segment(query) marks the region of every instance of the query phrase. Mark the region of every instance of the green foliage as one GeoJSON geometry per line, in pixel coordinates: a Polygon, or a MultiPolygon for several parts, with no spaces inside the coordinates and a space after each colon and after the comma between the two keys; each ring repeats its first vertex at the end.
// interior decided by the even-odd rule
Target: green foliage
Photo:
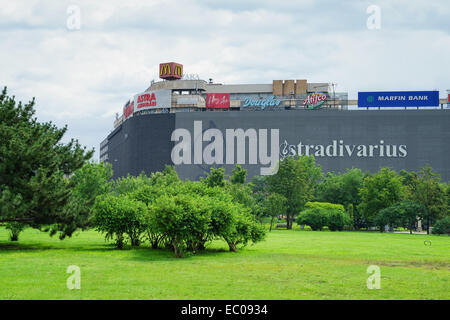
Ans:
{"type": "Polygon", "coordinates": [[[338,230],[341,231],[346,226],[351,225],[352,221],[351,221],[350,217],[341,204],[336,204],[324,202],[309,202],[304,206],[307,208],[305,211],[301,212],[296,221],[299,224],[305,224],[310,226],[314,230],[321,230],[324,226],[328,226],[329,230],[334,231],[338,230]]]}
{"type": "Polygon", "coordinates": [[[258,219],[262,219],[263,216],[265,216],[264,207],[264,203],[263,203],[269,194],[267,183],[267,176],[254,176],[251,181],[248,185],[252,188],[252,197],[254,198],[255,202],[254,215],[258,217],[258,219]]]}
{"type": "Polygon", "coordinates": [[[93,150],[87,151],[79,145],[78,141],[72,139],[69,143],[61,143],[62,138],[67,131],[67,127],[60,129],[51,123],[39,123],[34,116],[34,99],[27,104],[17,103],[13,97],[7,97],[6,86],[0,95],[0,221],[18,222],[38,228],[64,221],[65,217],[60,215],[70,196],[70,186],[65,177],[71,174],[82,166],[93,155],[93,150]]]}
{"type": "Polygon", "coordinates": [[[417,173],[413,175],[409,183],[409,198],[414,201],[421,203],[426,209],[426,213],[422,216],[429,226],[433,224],[433,222],[442,217],[449,211],[448,202],[445,186],[440,183],[440,176],[435,172],[434,172],[430,166],[426,166],[417,173]]]}
{"type": "Polygon", "coordinates": [[[438,220],[433,227],[432,232],[434,234],[446,234],[450,235],[450,215],[447,215],[447,216],[438,220]]]}
{"type": "Polygon", "coordinates": [[[101,197],[95,208],[96,212],[98,230],[106,232],[108,238],[115,237],[117,243],[123,246],[123,234],[132,234],[123,225],[134,225],[134,239],[146,238],[154,249],[164,244],[172,248],[176,257],[181,257],[189,252],[195,253],[205,248],[208,242],[217,239],[224,239],[233,251],[237,250],[238,246],[253,242],[259,241],[264,237],[265,231],[263,227],[255,221],[251,213],[256,204],[252,194],[251,185],[236,183],[228,183],[223,178],[223,170],[212,170],[211,174],[205,179],[201,181],[180,181],[173,168],[167,167],[163,173],[155,173],[148,177],[142,174],[138,177],[127,177],[116,182],[114,190],[107,198],[101,197]],[[136,210],[126,213],[126,202],[131,208],[137,204],[143,205],[144,209],[139,209],[144,213],[140,214],[136,210]],[[134,217],[132,221],[126,221],[120,220],[126,216],[130,218],[134,217]],[[225,183],[216,183],[221,180],[225,183]],[[112,219],[107,219],[109,214],[112,219]]]}
{"type": "Polygon", "coordinates": [[[216,187],[216,186],[220,187],[224,187],[226,183],[225,176],[225,169],[223,168],[211,168],[210,172],[207,176],[206,178],[202,178],[201,181],[202,181],[210,187],[216,187]]]}
{"type": "Polygon", "coordinates": [[[150,216],[156,232],[166,235],[170,244],[172,245],[174,252],[177,257],[182,257],[187,250],[191,250],[195,252],[198,248],[199,240],[203,238],[207,233],[209,229],[209,223],[211,219],[211,209],[208,204],[208,199],[199,196],[178,194],[174,196],[163,195],[154,201],[149,207],[150,216]]]}
{"type": "Polygon", "coordinates": [[[244,210],[236,213],[235,218],[234,224],[232,226],[232,231],[223,236],[228,245],[230,251],[235,252],[238,250],[238,245],[244,246],[251,242],[255,243],[263,240],[265,236],[265,230],[264,226],[257,221],[254,216],[244,210]]]}
{"type": "Polygon", "coordinates": [[[257,215],[258,211],[257,203],[252,191],[251,186],[242,184],[230,184],[226,186],[226,190],[231,196],[233,202],[241,204],[244,207],[249,209],[252,214],[257,215]]]}
{"type": "Polygon", "coordinates": [[[240,166],[241,165],[235,165],[237,166],[233,169],[232,170],[232,174],[230,178],[230,182],[233,184],[244,184],[247,176],[247,171],[240,166]]]}
{"type": "Polygon", "coordinates": [[[275,175],[268,176],[267,179],[268,190],[272,193],[277,193],[283,196],[287,199],[287,208],[286,212],[288,229],[292,229],[292,221],[295,214],[303,209],[304,205],[314,197],[315,188],[318,182],[323,176],[322,170],[320,166],[316,164],[313,156],[304,156],[300,157],[287,157],[280,161],[278,171],[275,175]]]}
{"type": "Polygon", "coordinates": [[[312,208],[322,208],[328,210],[337,210],[344,211],[344,206],[340,204],[337,204],[325,202],[307,202],[304,207],[309,209],[312,208]]]}
{"type": "Polygon", "coordinates": [[[6,229],[10,231],[10,240],[13,241],[18,241],[20,233],[26,228],[26,225],[22,223],[18,222],[10,222],[6,223],[6,229]]]}
{"type": "Polygon", "coordinates": [[[61,218],[58,223],[51,226],[51,236],[59,231],[61,232],[59,238],[63,240],[66,236],[70,236],[78,229],[86,230],[91,227],[92,209],[96,198],[111,191],[112,184],[111,180],[113,173],[111,164],[97,163],[89,162],[79,169],[75,171],[69,180],[69,186],[71,190],[70,196],[62,211],[61,218]]]}
{"type": "Polygon", "coordinates": [[[284,215],[286,214],[287,206],[287,199],[283,196],[276,193],[273,193],[266,197],[262,203],[262,215],[265,216],[271,217],[270,230],[269,228],[270,232],[272,229],[273,221],[276,216],[280,215],[284,215]]]}
{"type": "Polygon", "coordinates": [[[117,247],[121,249],[123,248],[125,241],[124,235],[128,235],[132,245],[135,246],[139,245],[141,240],[141,235],[146,229],[147,220],[145,219],[147,212],[147,206],[142,202],[131,199],[126,195],[116,196],[109,194],[97,198],[93,207],[94,217],[94,225],[96,226],[96,230],[101,232],[106,233],[106,239],[115,239],[117,247]]]}
{"type": "Polygon", "coordinates": [[[296,220],[297,224],[302,225],[308,225],[310,226],[312,230],[322,230],[323,227],[326,226],[328,219],[328,210],[320,207],[316,207],[314,208],[307,209],[303,211],[298,215],[296,220]]]}
{"type": "Polygon", "coordinates": [[[328,218],[327,225],[329,229],[329,230],[334,231],[339,230],[337,231],[341,231],[343,230],[345,226],[347,226],[351,225],[352,221],[350,217],[346,211],[344,210],[332,209],[328,211],[328,218]]]}
{"type": "Polygon", "coordinates": [[[405,197],[406,193],[405,187],[402,183],[402,177],[398,175],[393,171],[388,168],[382,168],[379,172],[369,175],[364,178],[362,187],[359,193],[361,198],[361,202],[358,207],[358,208],[368,225],[375,225],[375,218],[379,211],[392,205],[400,201],[405,197]]]}
{"type": "Polygon", "coordinates": [[[387,208],[380,210],[375,219],[374,220],[375,224],[379,226],[381,232],[383,230],[383,226],[388,225],[397,225],[409,229],[411,234],[414,228],[417,221],[423,218],[426,212],[425,208],[422,204],[412,201],[408,200],[404,200],[397,203],[387,208]]]}
{"type": "Polygon", "coordinates": [[[328,173],[325,177],[323,181],[318,184],[316,191],[316,197],[317,201],[341,204],[347,209],[347,211],[352,213],[351,215],[354,227],[358,229],[365,225],[357,208],[361,201],[359,191],[363,184],[364,174],[360,169],[353,168],[348,170],[344,173],[339,175],[334,173],[328,173]]]}

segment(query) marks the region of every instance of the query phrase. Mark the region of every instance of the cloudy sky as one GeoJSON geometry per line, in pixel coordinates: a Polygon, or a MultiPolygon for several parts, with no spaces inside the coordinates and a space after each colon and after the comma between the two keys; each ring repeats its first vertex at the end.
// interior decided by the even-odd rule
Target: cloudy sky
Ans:
{"type": "Polygon", "coordinates": [[[183,64],[185,73],[199,74],[201,78],[228,84],[251,83],[271,83],[273,79],[306,79],[310,82],[337,82],[337,91],[349,92],[349,98],[356,99],[358,91],[385,90],[439,90],[442,99],[450,87],[450,4],[448,0],[315,1],[311,0],[110,0],[106,1],[24,0],[0,0],[0,87],[8,86],[9,94],[25,102],[36,96],[37,117],[41,121],[52,121],[59,126],[69,125],[67,139],[75,137],[84,145],[95,149],[97,159],[99,142],[111,131],[116,112],[121,112],[123,104],[135,94],[147,88],[152,80],[158,78],[159,62],[175,61],[183,64]],[[376,5],[380,10],[379,29],[368,29],[368,19],[374,26],[373,11],[367,12],[370,5],[376,5]]]}

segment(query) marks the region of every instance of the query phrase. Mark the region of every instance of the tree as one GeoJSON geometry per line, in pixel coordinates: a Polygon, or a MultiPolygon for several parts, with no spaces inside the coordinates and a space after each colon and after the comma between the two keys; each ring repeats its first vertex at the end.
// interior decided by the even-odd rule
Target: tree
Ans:
{"type": "Polygon", "coordinates": [[[126,241],[125,236],[127,234],[132,246],[139,246],[141,239],[141,235],[146,229],[147,220],[145,218],[147,211],[147,206],[142,202],[131,199],[126,195],[115,196],[111,194],[107,194],[99,197],[96,200],[93,209],[93,222],[97,231],[103,232],[106,234],[105,239],[115,239],[117,248],[122,249],[126,241]]]}
{"type": "Polygon", "coordinates": [[[255,217],[251,215],[248,211],[241,211],[235,212],[234,222],[232,226],[232,230],[228,233],[224,235],[224,239],[227,243],[231,252],[237,252],[238,248],[238,245],[246,246],[250,242],[256,243],[263,240],[266,233],[263,225],[256,221],[255,217]]]}
{"type": "Polygon", "coordinates": [[[223,168],[211,168],[210,172],[207,176],[206,178],[202,178],[200,179],[210,187],[216,187],[214,186],[224,187],[226,183],[225,176],[225,169],[223,168]]]}
{"type": "Polygon", "coordinates": [[[254,176],[251,180],[249,184],[248,184],[252,190],[252,196],[255,201],[255,205],[254,214],[260,219],[266,215],[264,211],[264,200],[268,197],[269,193],[267,182],[267,176],[254,176]]]}
{"type": "Polygon", "coordinates": [[[328,218],[328,214],[326,209],[321,207],[315,207],[313,208],[309,208],[303,211],[297,216],[296,220],[297,224],[302,225],[309,225],[313,231],[319,230],[320,231],[323,227],[327,225],[328,218]]]}
{"type": "Polygon", "coordinates": [[[7,96],[6,86],[0,95],[0,222],[17,222],[37,228],[57,223],[64,222],[65,218],[61,210],[67,203],[70,197],[70,184],[66,178],[83,165],[92,155],[94,151],[87,151],[75,140],[65,143],[61,142],[68,127],[60,129],[51,123],[39,123],[35,117],[34,99],[27,104],[16,103],[15,98],[7,96]]]}
{"type": "Polygon", "coordinates": [[[410,190],[410,199],[420,203],[427,209],[423,217],[427,222],[428,227],[427,230],[427,234],[429,234],[429,228],[436,220],[448,214],[448,205],[445,187],[440,183],[441,179],[439,175],[428,165],[419,171],[414,179],[412,180],[410,190]]]}
{"type": "Polygon", "coordinates": [[[446,234],[450,235],[450,215],[448,215],[438,220],[433,227],[432,232],[434,234],[446,234]]]}
{"type": "Polygon", "coordinates": [[[266,177],[269,191],[273,193],[277,193],[283,196],[287,199],[287,208],[286,212],[287,228],[292,230],[292,223],[295,214],[301,211],[306,203],[314,197],[315,188],[318,182],[323,176],[322,170],[320,166],[316,164],[313,156],[304,156],[300,157],[287,157],[280,161],[278,172],[274,175],[266,177]]]}
{"type": "Polygon", "coordinates": [[[156,231],[167,236],[170,244],[171,244],[176,257],[182,257],[187,250],[197,251],[198,240],[203,238],[208,233],[209,227],[209,223],[211,219],[211,211],[208,205],[207,199],[202,197],[190,194],[178,194],[174,196],[164,195],[155,200],[149,207],[150,214],[152,218],[152,223],[155,227],[156,231]]]}
{"type": "Polygon", "coordinates": [[[230,182],[233,184],[244,184],[246,180],[247,175],[247,171],[240,166],[241,165],[235,165],[237,166],[233,169],[232,170],[232,174],[230,178],[230,182]]]}
{"type": "Polygon", "coordinates": [[[348,226],[352,222],[348,214],[344,209],[343,205],[324,202],[308,202],[305,206],[306,210],[302,211],[298,217],[296,222],[299,224],[305,224],[310,226],[314,230],[321,230],[324,226],[328,226],[329,230],[334,231],[339,230],[339,231],[343,230],[344,226],[348,226]]]}
{"type": "Polygon", "coordinates": [[[10,240],[13,241],[18,241],[20,233],[26,228],[26,224],[19,222],[7,222],[5,228],[10,231],[10,240]]]}
{"type": "Polygon", "coordinates": [[[228,184],[225,189],[226,189],[227,193],[231,195],[233,202],[238,203],[249,209],[252,214],[257,215],[258,207],[252,191],[251,186],[242,184],[228,184]]]}
{"type": "Polygon", "coordinates": [[[338,204],[342,204],[347,211],[352,212],[353,226],[358,229],[364,226],[364,222],[357,208],[361,200],[359,190],[363,186],[364,173],[359,169],[353,168],[347,170],[345,173],[341,174],[328,173],[325,177],[323,181],[318,184],[316,192],[316,201],[333,203],[338,204]]]}
{"type": "Polygon", "coordinates": [[[366,176],[363,181],[363,185],[360,191],[361,202],[358,207],[358,209],[361,213],[363,217],[369,225],[375,225],[375,218],[379,211],[392,205],[402,200],[405,196],[405,188],[402,183],[402,178],[393,171],[388,168],[382,168],[380,171],[372,175],[366,176]]]}
{"type": "Polygon", "coordinates": [[[264,216],[272,217],[271,218],[270,228],[269,231],[273,230],[272,229],[273,221],[275,217],[279,215],[283,215],[286,213],[287,203],[287,199],[283,196],[279,194],[275,193],[271,194],[263,201],[262,206],[262,211],[264,216]]]}
{"type": "Polygon", "coordinates": [[[416,222],[424,216],[425,212],[425,208],[422,204],[409,200],[403,200],[387,208],[380,210],[376,217],[374,221],[380,228],[381,232],[384,225],[398,225],[405,228],[409,229],[411,234],[415,226],[416,222]]]}
{"type": "Polygon", "coordinates": [[[67,236],[71,236],[73,232],[79,228],[85,230],[91,227],[92,208],[97,197],[111,191],[112,185],[111,180],[113,173],[111,164],[89,162],[79,169],[69,178],[69,185],[71,192],[68,201],[62,210],[61,217],[57,223],[51,226],[51,236],[60,230],[60,239],[63,239],[67,236]]]}

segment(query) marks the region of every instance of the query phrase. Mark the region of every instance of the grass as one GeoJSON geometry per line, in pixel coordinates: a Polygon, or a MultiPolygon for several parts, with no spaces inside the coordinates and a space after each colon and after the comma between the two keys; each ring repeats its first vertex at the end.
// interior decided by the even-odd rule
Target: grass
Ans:
{"type": "Polygon", "coordinates": [[[112,244],[105,242],[102,235],[94,231],[84,232],[62,241],[35,230],[29,229],[22,233],[18,243],[9,242],[7,229],[0,228],[0,299],[196,299],[450,299],[450,237],[446,236],[373,233],[365,232],[320,232],[289,230],[273,230],[264,242],[249,246],[237,253],[228,252],[225,243],[218,241],[210,245],[206,252],[181,259],[174,258],[172,252],[164,250],[151,250],[145,245],[136,249],[116,250],[112,244]],[[66,270],[69,265],[78,265],[81,269],[81,290],[68,290],[66,286],[67,275],[66,270]],[[368,265],[378,265],[381,269],[381,290],[368,290],[366,284],[368,276],[366,272],[368,265]],[[425,240],[431,240],[431,246],[423,244],[425,240]]]}

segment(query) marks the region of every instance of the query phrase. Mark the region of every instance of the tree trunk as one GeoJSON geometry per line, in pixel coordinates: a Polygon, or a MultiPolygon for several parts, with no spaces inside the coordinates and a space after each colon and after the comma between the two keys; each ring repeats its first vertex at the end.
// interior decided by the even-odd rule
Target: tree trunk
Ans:
{"type": "Polygon", "coordinates": [[[271,232],[273,223],[274,217],[272,217],[270,227],[269,232],[271,232]]]}
{"type": "Polygon", "coordinates": [[[10,237],[10,241],[18,241],[19,237],[19,233],[14,233],[12,232],[10,237]]]}
{"type": "Polygon", "coordinates": [[[288,213],[286,216],[287,228],[288,230],[292,229],[292,224],[291,217],[288,213]]]}
{"type": "Polygon", "coordinates": [[[201,251],[206,249],[205,242],[206,241],[201,241],[203,242],[200,242],[198,246],[198,250],[201,251]]]}
{"type": "Polygon", "coordinates": [[[131,242],[132,246],[139,246],[140,244],[140,243],[139,239],[135,238],[134,238],[130,240],[132,241],[131,242]]]}
{"type": "Polygon", "coordinates": [[[229,247],[229,250],[232,252],[237,252],[237,247],[235,243],[228,242],[230,243],[228,243],[229,247]]]}
{"type": "Polygon", "coordinates": [[[175,255],[177,258],[181,258],[182,256],[182,249],[181,251],[179,247],[178,249],[178,246],[174,244],[173,247],[175,255]]]}
{"type": "Polygon", "coordinates": [[[117,235],[117,248],[119,249],[123,249],[123,234],[119,234],[121,235],[117,235]]]}

